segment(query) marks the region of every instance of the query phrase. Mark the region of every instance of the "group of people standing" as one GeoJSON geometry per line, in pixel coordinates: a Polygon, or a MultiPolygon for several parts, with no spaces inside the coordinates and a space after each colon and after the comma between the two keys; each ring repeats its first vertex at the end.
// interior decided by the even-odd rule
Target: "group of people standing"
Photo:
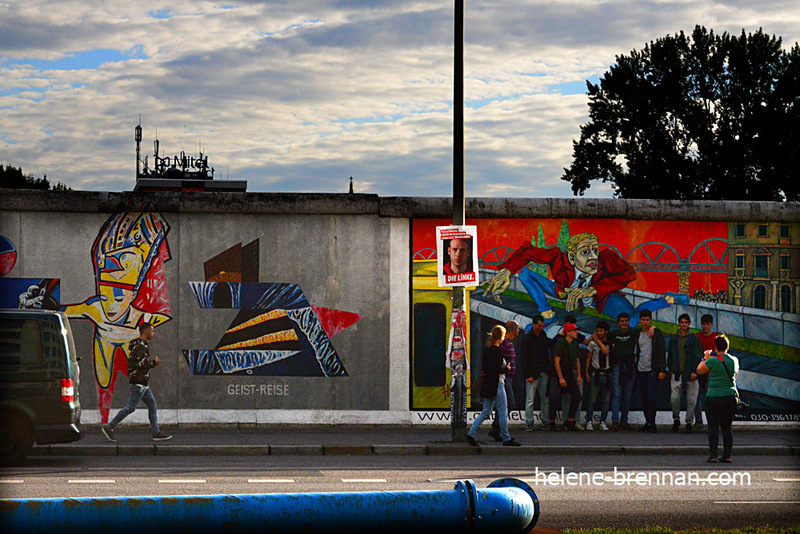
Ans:
{"type": "Polygon", "coordinates": [[[630,315],[624,311],[617,316],[617,326],[612,330],[606,321],[599,321],[588,338],[578,331],[575,316],[567,315],[558,335],[551,339],[545,331],[545,319],[541,316],[534,317],[529,332],[523,333],[515,321],[493,327],[488,347],[483,351],[481,396],[484,407],[467,433],[466,442],[476,446],[475,434],[483,421],[496,412],[490,436],[508,446],[520,445],[510,435],[508,429],[508,410],[514,406],[512,381],[518,367],[525,380],[525,421],[527,430],[544,429],[557,431],[556,418],[558,410],[563,408],[565,430],[630,430],[628,419],[634,389],[638,390],[645,421],[638,431],[656,433],[656,396],[659,383],[669,377],[670,397],[673,419],[672,432],[691,433],[703,427],[702,411],[705,406],[709,440],[709,462],[730,462],[732,445],[732,424],[736,407],[736,391],[734,377],[738,371],[738,360],[727,353],[729,340],[713,331],[713,318],[710,314],[702,315],[700,332],[690,332],[691,318],[686,314],[679,316],[677,333],[667,336],[652,324],[652,311],[644,309],[639,312],[638,324],[632,328],[630,315]],[[723,454],[717,459],[718,431],[721,426],[723,435],[723,454]],[[535,422],[535,401],[539,397],[541,426],[535,422]],[[686,395],[686,407],[683,424],[680,419],[681,398],[686,395]],[[593,409],[599,396],[601,409],[599,420],[595,420],[593,409]],[[585,426],[579,423],[581,403],[585,408],[585,426]],[[520,335],[518,363],[513,340],[520,335]]]}

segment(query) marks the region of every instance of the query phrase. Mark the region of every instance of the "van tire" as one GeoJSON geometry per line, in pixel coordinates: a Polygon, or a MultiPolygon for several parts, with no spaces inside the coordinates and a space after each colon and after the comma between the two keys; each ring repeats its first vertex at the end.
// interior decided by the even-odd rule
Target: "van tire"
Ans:
{"type": "Polygon", "coordinates": [[[5,466],[15,466],[21,464],[29,453],[33,445],[33,437],[29,425],[18,416],[5,414],[0,417],[0,465],[5,466]]]}

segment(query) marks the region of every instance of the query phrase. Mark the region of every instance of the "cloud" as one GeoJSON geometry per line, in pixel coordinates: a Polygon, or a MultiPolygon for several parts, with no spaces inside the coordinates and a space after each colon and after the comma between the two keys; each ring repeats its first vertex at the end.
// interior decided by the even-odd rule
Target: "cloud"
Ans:
{"type": "MultiPolygon", "coordinates": [[[[250,191],[346,191],[352,174],[357,191],[391,195],[450,195],[452,191],[453,3],[442,1],[238,1],[225,5],[202,1],[87,2],[83,0],[16,0],[7,2],[0,24],[0,153],[2,161],[82,190],[132,190],[135,166],[133,130],[141,115],[144,132],[143,153],[150,153],[156,133],[166,154],[195,153],[201,144],[218,178],[247,179],[250,191]]],[[[783,36],[785,47],[797,42],[800,14],[791,1],[653,0],[648,1],[576,0],[563,2],[512,0],[467,2],[465,26],[465,131],[466,191],[469,196],[571,196],[570,185],[559,178],[571,161],[572,141],[588,118],[583,82],[600,77],[616,58],[657,38],[702,24],[718,33],[763,30],[783,36]]],[[[611,196],[609,185],[590,188],[588,196],[611,196]]]]}

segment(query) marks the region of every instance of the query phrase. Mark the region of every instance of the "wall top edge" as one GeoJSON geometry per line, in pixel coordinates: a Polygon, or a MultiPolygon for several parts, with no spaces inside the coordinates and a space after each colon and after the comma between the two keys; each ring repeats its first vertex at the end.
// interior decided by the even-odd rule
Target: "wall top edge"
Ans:
{"type": "MultiPolygon", "coordinates": [[[[143,192],[49,191],[4,189],[0,195],[0,211],[28,212],[33,211],[103,213],[112,212],[130,201],[137,204],[152,202],[163,212],[270,214],[328,214],[373,215],[397,218],[452,218],[452,199],[448,197],[415,197],[381,196],[374,194],[186,192],[143,192]]],[[[642,199],[554,198],[504,198],[468,197],[465,202],[466,216],[472,218],[617,218],[637,220],[745,221],[760,222],[800,222],[800,202],[702,201],[650,200],[642,199]]]]}

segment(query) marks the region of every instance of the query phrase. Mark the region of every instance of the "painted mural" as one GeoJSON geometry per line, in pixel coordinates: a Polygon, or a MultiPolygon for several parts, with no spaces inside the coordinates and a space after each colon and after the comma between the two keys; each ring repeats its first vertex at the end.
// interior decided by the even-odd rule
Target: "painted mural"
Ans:
{"type": "MultiPolygon", "coordinates": [[[[513,313],[529,318],[542,314],[551,338],[558,331],[568,313],[576,317],[579,329],[590,334],[600,319],[614,325],[619,312],[628,312],[634,325],[641,309],[652,310],[655,323],[666,335],[676,333],[679,314],[689,313],[693,332],[700,329],[700,317],[711,315],[715,332],[723,332],[732,340],[732,353],[739,357],[741,370],[736,380],[744,400],[754,407],[749,419],[767,421],[800,420],[800,333],[796,327],[800,286],[800,224],[576,219],[475,219],[466,222],[478,226],[481,285],[472,292],[472,354],[479,354],[488,327],[513,313]]],[[[435,227],[447,225],[449,220],[417,219],[413,220],[413,272],[420,272],[418,266],[436,259],[435,227]]],[[[431,366],[413,348],[424,346],[432,328],[428,323],[422,329],[413,324],[412,368],[431,366]]],[[[412,409],[437,409],[444,401],[419,390],[412,383],[412,409]]],[[[423,293],[415,291],[412,297],[415,314],[431,303],[423,293]]],[[[669,387],[661,385],[658,410],[669,410],[669,387]]],[[[523,384],[517,399],[524,399],[523,384]]]]}
{"type": "Polygon", "coordinates": [[[165,218],[150,205],[129,203],[109,217],[101,227],[91,249],[91,257],[95,280],[95,293],[82,302],[64,305],[61,309],[72,319],[90,320],[94,326],[93,363],[101,421],[107,423],[118,372],[127,375],[128,342],[138,335],[138,326],[145,321],[158,327],[171,319],[164,265],[171,258],[167,238],[170,227],[165,218]]]}
{"type": "Polygon", "coordinates": [[[4,236],[0,236],[0,277],[3,277],[11,272],[16,264],[17,254],[16,248],[10,240],[4,236]]]}
{"type": "Polygon", "coordinates": [[[35,309],[41,309],[58,310],[60,306],[60,279],[50,278],[12,278],[7,276],[13,269],[16,264],[17,256],[16,248],[10,239],[0,235],[0,308],[35,309]]]}
{"type": "Polygon", "coordinates": [[[349,374],[329,338],[358,321],[362,317],[355,313],[312,306],[297,283],[258,283],[259,263],[259,240],[243,245],[239,243],[204,263],[205,282],[188,282],[199,308],[204,309],[234,309],[239,310],[213,349],[187,349],[182,352],[190,371],[195,375],[302,376],[345,377],[349,374]]]}

